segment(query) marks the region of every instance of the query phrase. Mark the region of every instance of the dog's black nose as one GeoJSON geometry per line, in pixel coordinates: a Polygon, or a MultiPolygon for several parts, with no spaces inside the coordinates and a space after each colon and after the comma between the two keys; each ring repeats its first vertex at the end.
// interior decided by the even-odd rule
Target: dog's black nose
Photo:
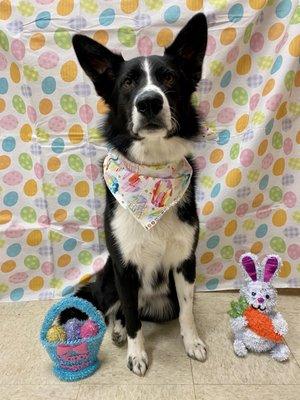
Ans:
{"type": "Polygon", "coordinates": [[[136,101],[136,106],[138,111],[145,116],[148,117],[154,116],[158,114],[161,110],[163,106],[163,100],[162,96],[158,93],[154,91],[147,91],[139,95],[139,96],[136,101]]]}

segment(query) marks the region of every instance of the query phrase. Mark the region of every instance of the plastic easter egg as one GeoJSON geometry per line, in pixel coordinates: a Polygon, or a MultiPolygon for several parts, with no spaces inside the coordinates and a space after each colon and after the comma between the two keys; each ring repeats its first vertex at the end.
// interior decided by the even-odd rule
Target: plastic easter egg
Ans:
{"type": "Polygon", "coordinates": [[[55,182],[58,186],[62,187],[66,187],[72,184],[73,180],[73,177],[69,174],[65,172],[63,172],[59,174],[55,177],[55,182]]]}
{"type": "Polygon", "coordinates": [[[59,57],[58,54],[52,51],[48,51],[43,53],[39,56],[38,61],[39,66],[45,69],[50,69],[56,67],[59,61],[59,57]]]}
{"type": "Polygon", "coordinates": [[[92,263],[92,259],[93,259],[92,255],[89,251],[85,250],[84,250],[79,253],[78,258],[79,262],[84,265],[90,265],[92,263]]]}
{"type": "Polygon", "coordinates": [[[233,120],[235,116],[235,112],[233,108],[229,107],[224,107],[217,115],[217,121],[220,123],[229,123],[233,120]]]}
{"type": "Polygon", "coordinates": [[[108,8],[103,11],[102,12],[99,16],[99,21],[100,25],[107,26],[111,25],[113,22],[115,18],[115,10],[111,8],[108,8]]]}
{"type": "Polygon", "coordinates": [[[32,223],[36,221],[37,215],[36,217],[36,212],[32,207],[28,206],[22,208],[20,213],[21,217],[25,222],[32,223]]]}
{"type": "Polygon", "coordinates": [[[236,201],[234,199],[230,198],[227,198],[223,200],[221,206],[222,204],[222,208],[225,213],[229,214],[234,212],[236,208],[236,201]]]}
{"type": "Polygon", "coordinates": [[[84,208],[80,206],[79,206],[75,208],[74,213],[75,218],[81,221],[82,222],[87,222],[89,219],[89,212],[84,208]]]}
{"type": "Polygon", "coordinates": [[[24,58],[25,54],[25,47],[23,42],[22,41],[18,39],[14,39],[11,44],[11,51],[14,57],[19,61],[20,61],[24,58]]]}
{"type": "Polygon", "coordinates": [[[51,20],[51,15],[49,11],[41,11],[36,17],[36,21],[35,19],[36,26],[40,29],[45,29],[49,24],[51,20]]]}
{"type": "Polygon", "coordinates": [[[18,159],[19,163],[22,167],[23,168],[27,170],[31,170],[33,166],[33,164],[32,159],[30,155],[26,153],[21,153],[18,159]]]}
{"type": "Polygon", "coordinates": [[[18,201],[19,196],[17,192],[13,191],[11,191],[6,194],[3,199],[3,202],[5,206],[10,207],[14,206],[18,201]]]}
{"type": "Polygon", "coordinates": [[[53,94],[56,89],[56,82],[54,77],[49,77],[51,76],[44,78],[42,82],[42,89],[45,94],[53,94]]]}
{"type": "Polygon", "coordinates": [[[14,95],[12,99],[12,102],[13,106],[18,113],[25,114],[26,110],[25,104],[22,98],[18,95],[14,95]]]}
{"type": "Polygon", "coordinates": [[[166,22],[170,24],[174,23],[179,19],[180,15],[180,7],[176,5],[174,5],[168,8],[167,8],[164,14],[164,18],[166,22]]]}
{"type": "Polygon", "coordinates": [[[7,37],[5,33],[1,30],[0,31],[0,46],[3,50],[8,51],[9,49],[9,42],[7,37]]]}
{"type": "Polygon", "coordinates": [[[73,154],[68,157],[68,163],[71,169],[72,169],[77,172],[81,172],[83,170],[84,166],[84,165],[80,157],[74,154],[73,154]]]}
{"type": "Polygon", "coordinates": [[[246,90],[241,87],[237,87],[233,90],[232,94],[232,98],[235,103],[239,105],[243,105],[247,104],[248,100],[248,94],[246,90]]]}
{"type": "Polygon", "coordinates": [[[135,45],[136,41],[136,36],[134,31],[133,28],[132,28],[128,26],[124,26],[118,29],[118,38],[121,44],[122,44],[127,47],[132,47],[135,45]]]}
{"type": "Polygon", "coordinates": [[[274,236],[270,241],[270,247],[276,252],[280,253],[284,253],[286,250],[286,246],[285,241],[281,238],[277,236],[274,236]]]}
{"type": "Polygon", "coordinates": [[[71,96],[66,94],[62,96],[60,100],[60,104],[63,110],[68,113],[71,114],[75,114],[77,111],[77,105],[75,99],[71,96]]]}
{"type": "Polygon", "coordinates": [[[263,33],[257,32],[253,34],[250,41],[250,47],[252,51],[257,52],[261,51],[264,45],[264,38],[262,34],[263,33]]]}
{"type": "Polygon", "coordinates": [[[10,172],[9,172],[3,176],[3,182],[10,186],[13,186],[18,185],[22,182],[23,178],[22,174],[18,171],[12,171],[10,172]]]}

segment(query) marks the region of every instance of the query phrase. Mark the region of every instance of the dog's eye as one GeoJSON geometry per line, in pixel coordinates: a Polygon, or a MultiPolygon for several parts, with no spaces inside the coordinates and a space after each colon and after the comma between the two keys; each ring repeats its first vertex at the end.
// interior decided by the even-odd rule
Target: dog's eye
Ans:
{"type": "Polygon", "coordinates": [[[123,82],[123,87],[127,88],[127,89],[132,87],[134,83],[134,82],[132,78],[126,78],[123,82]]]}
{"type": "Polygon", "coordinates": [[[256,296],[256,292],[252,292],[252,294],[251,292],[252,296],[256,296]]]}
{"type": "Polygon", "coordinates": [[[172,73],[168,72],[163,75],[163,83],[167,86],[171,86],[173,85],[175,81],[175,77],[172,73]]]}
{"type": "Polygon", "coordinates": [[[265,296],[267,300],[268,298],[269,300],[270,296],[268,294],[265,296]]]}

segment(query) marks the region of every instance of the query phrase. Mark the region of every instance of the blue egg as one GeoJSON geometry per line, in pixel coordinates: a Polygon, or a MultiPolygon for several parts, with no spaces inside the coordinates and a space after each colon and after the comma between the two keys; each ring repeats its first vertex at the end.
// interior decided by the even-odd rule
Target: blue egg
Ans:
{"type": "Polygon", "coordinates": [[[215,236],[212,236],[208,239],[207,244],[207,248],[212,249],[216,247],[218,245],[220,241],[220,237],[217,235],[213,235],[215,236]]]}
{"type": "Polygon", "coordinates": [[[216,278],[212,278],[214,279],[210,279],[206,284],[206,288],[209,290],[215,290],[217,287],[219,283],[219,280],[216,278]]]}
{"type": "Polygon", "coordinates": [[[2,145],[3,150],[7,152],[10,152],[14,150],[16,145],[16,141],[14,137],[8,137],[3,140],[2,145]]]}
{"type": "Polygon", "coordinates": [[[115,10],[111,8],[108,8],[101,13],[99,17],[99,21],[100,25],[107,26],[113,23],[113,22],[115,18],[115,10]]]}
{"type": "Polygon", "coordinates": [[[179,19],[180,15],[180,7],[176,5],[174,5],[165,10],[164,17],[164,18],[167,23],[174,23],[179,19]]]}
{"type": "Polygon", "coordinates": [[[4,94],[7,93],[8,89],[8,83],[7,79],[3,77],[4,78],[0,78],[0,94],[4,94]]]}
{"type": "Polygon", "coordinates": [[[282,64],[283,58],[281,55],[279,55],[274,62],[274,63],[271,70],[271,74],[273,74],[277,72],[280,68],[282,64]]]}
{"type": "Polygon", "coordinates": [[[66,192],[64,192],[59,195],[57,200],[59,205],[64,206],[69,205],[71,201],[71,197],[70,193],[66,192]]]}
{"type": "Polygon", "coordinates": [[[11,257],[15,257],[20,254],[21,250],[21,245],[17,243],[10,245],[7,249],[7,256],[11,257]]]}
{"type": "Polygon", "coordinates": [[[64,148],[64,140],[61,138],[56,138],[52,143],[52,151],[57,154],[59,154],[63,152],[64,148]]]}
{"type": "Polygon", "coordinates": [[[256,236],[257,238],[261,238],[264,237],[267,233],[268,232],[268,228],[267,224],[261,224],[256,230],[256,236]]]}
{"type": "Polygon", "coordinates": [[[37,27],[41,29],[45,29],[49,24],[51,20],[51,16],[50,12],[46,11],[43,11],[38,14],[35,21],[37,27]]]}
{"type": "Polygon", "coordinates": [[[222,88],[224,88],[228,86],[231,81],[232,74],[231,71],[227,71],[224,75],[221,80],[221,83],[220,84],[222,88]]]}
{"type": "Polygon", "coordinates": [[[229,21],[234,23],[238,22],[242,19],[244,11],[243,6],[240,4],[235,4],[229,9],[228,13],[228,17],[229,21]]]}
{"type": "Polygon", "coordinates": [[[72,238],[69,239],[64,242],[64,243],[63,247],[65,251],[71,251],[75,248],[77,244],[77,240],[72,238]]]}
{"type": "Polygon", "coordinates": [[[276,16],[279,18],[283,18],[287,16],[290,12],[292,8],[292,2],[289,0],[283,0],[277,5],[276,10],[276,16]]]}
{"type": "Polygon", "coordinates": [[[211,197],[213,198],[217,196],[219,194],[221,187],[220,183],[217,183],[213,188],[211,192],[211,197]]]}
{"type": "Polygon", "coordinates": [[[45,94],[52,94],[56,89],[56,82],[54,78],[50,76],[45,78],[44,78],[42,82],[42,89],[45,94]]]}
{"type": "Polygon", "coordinates": [[[266,135],[269,135],[271,132],[273,128],[274,122],[274,118],[272,118],[266,125],[265,127],[265,131],[266,135]]]}
{"type": "Polygon", "coordinates": [[[71,295],[74,291],[74,287],[72,286],[68,286],[64,288],[62,292],[62,296],[64,296],[71,295]]]}
{"type": "Polygon", "coordinates": [[[17,288],[13,290],[10,294],[10,299],[13,301],[17,301],[21,299],[23,297],[24,293],[24,289],[22,288],[17,288]]]}
{"type": "Polygon", "coordinates": [[[219,131],[218,140],[219,141],[217,141],[219,145],[224,145],[229,142],[230,136],[230,132],[228,130],[224,130],[220,132],[219,131]]]}
{"type": "Polygon", "coordinates": [[[260,181],[259,185],[259,189],[262,190],[263,190],[268,186],[269,180],[269,175],[264,175],[260,181]]]}
{"type": "Polygon", "coordinates": [[[10,207],[15,205],[18,201],[18,197],[19,197],[17,192],[13,191],[9,192],[4,196],[3,202],[6,206],[10,207]]]}

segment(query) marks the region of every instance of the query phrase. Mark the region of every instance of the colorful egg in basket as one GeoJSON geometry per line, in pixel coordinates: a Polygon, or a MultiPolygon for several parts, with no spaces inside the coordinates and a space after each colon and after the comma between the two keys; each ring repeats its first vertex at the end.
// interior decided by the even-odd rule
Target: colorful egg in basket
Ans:
{"type": "Polygon", "coordinates": [[[40,340],[47,351],[53,363],[53,372],[60,380],[67,381],[76,381],[87,377],[91,375],[99,368],[100,364],[98,357],[98,352],[106,330],[106,326],[103,318],[101,314],[90,302],[74,296],[71,296],[64,299],[52,306],[46,315],[40,333],[40,340]],[[68,335],[63,334],[64,327],[59,327],[53,323],[62,311],[73,307],[85,313],[89,318],[85,323],[83,330],[84,334],[77,338],[72,340],[68,339],[68,335]]]}

